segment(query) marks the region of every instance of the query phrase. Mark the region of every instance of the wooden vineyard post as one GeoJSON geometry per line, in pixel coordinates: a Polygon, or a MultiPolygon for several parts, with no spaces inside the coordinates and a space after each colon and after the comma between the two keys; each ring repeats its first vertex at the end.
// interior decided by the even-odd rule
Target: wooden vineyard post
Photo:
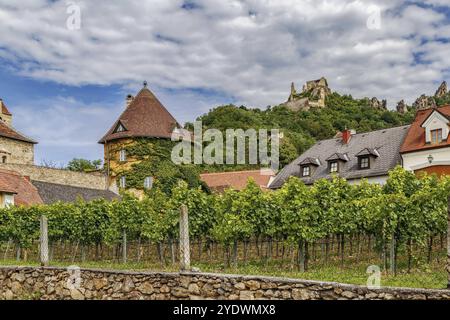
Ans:
{"type": "Polygon", "coordinates": [[[40,219],[40,258],[41,266],[48,266],[49,262],[48,245],[48,223],[47,219],[43,214],[40,219]]]}
{"type": "Polygon", "coordinates": [[[186,205],[182,205],[180,209],[180,232],[179,236],[180,240],[180,269],[183,271],[190,270],[190,252],[189,235],[189,231],[188,210],[186,205]]]}

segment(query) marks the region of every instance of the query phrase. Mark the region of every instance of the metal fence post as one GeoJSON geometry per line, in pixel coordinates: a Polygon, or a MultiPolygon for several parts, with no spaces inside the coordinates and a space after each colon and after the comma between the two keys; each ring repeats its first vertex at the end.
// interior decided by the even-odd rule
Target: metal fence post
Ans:
{"type": "Polygon", "coordinates": [[[190,252],[189,235],[189,231],[188,210],[186,205],[182,205],[180,209],[180,232],[179,237],[180,235],[180,266],[181,270],[190,270],[190,252]]]}
{"type": "Polygon", "coordinates": [[[41,266],[48,266],[49,262],[48,238],[48,222],[46,216],[42,215],[40,219],[40,258],[41,266]]]}

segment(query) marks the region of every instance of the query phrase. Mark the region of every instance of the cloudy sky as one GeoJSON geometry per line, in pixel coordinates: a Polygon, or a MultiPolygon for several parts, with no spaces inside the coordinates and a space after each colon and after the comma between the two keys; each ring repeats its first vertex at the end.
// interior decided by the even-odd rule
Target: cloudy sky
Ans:
{"type": "Polygon", "coordinates": [[[361,0],[164,0],[92,1],[0,0],[0,95],[14,115],[14,126],[40,142],[36,149],[36,164],[44,160],[65,163],[74,157],[102,158],[102,147],[96,143],[124,108],[126,94],[138,91],[144,80],[170,111],[180,122],[191,121],[211,108],[224,103],[234,103],[263,108],[285,101],[292,81],[301,86],[305,81],[325,76],[333,90],[359,97],[367,96],[387,99],[390,109],[403,97],[410,104],[421,93],[432,94],[442,80],[450,80],[450,0],[412,1],[390,0],[369,1],[361,0]]]}

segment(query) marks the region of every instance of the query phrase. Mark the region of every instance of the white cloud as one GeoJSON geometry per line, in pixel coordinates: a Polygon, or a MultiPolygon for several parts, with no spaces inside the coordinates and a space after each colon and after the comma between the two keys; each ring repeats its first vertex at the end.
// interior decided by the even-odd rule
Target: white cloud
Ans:
{"type": "MultiPolygon", "coordinates": [[[[146,78],[151,86],[170,89],[203,88],[236,97],[237,102],[261,107],[282,102],[288,94],[290,81],[294,81],[300,86],[304,81],[325,75],[333,89],[356,96],[376,96],[387,99],[391,107],[403,97],[410,103],[421,92],[432,93],[437,83],[447,77],[449,46],[436,40],[449,37],[449,26],[445,16],[435,7],[422,7],[406,1],[320,0],[294,0],[238,1],[208,0],[196,1],[199,9],[185,10],[181,8],[183,1],[154,0],[150,1],[72,1],[81,5],[81,30],[73,31],[66,29],[66,1],[27,0],[11,4],[7,1],[0,1],[0,27],[2,34],[0,41],[0,56],[10,61],[14,59],[23,75],[72,85],[95,84],[118,84],[126,86],[146,78]],[[382,9],[380,30],[369,30],[366,26],[370,5],[377,5],[382,9]],[[417,64],[414,55],[420,52],[424,59],[430,60],[428,65],[417,64]]],[[[177,112],[185,107],[181,97],[172,97],[177,103],[177,112]]],[[[431,5],[445,5],[447,1],[427,1],[431,5]]],[[[199,114],[192,114],[192,119],[199,114]]]]}

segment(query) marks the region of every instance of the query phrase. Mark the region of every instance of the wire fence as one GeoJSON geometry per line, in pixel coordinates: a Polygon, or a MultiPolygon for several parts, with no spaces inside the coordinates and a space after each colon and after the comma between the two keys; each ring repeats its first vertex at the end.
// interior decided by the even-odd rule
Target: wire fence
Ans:
{"type": "MultiPolygon", "coordinates": [[[[157,243],[141,240],[127,242],[126,245],[101,243],[85,246],[79,243],[64,241],[49,242],[48,258],[50,263],[82,263],[87,262],[155,264],[180,266],[180,246],[178,238],[157,243]]],[[[191,264],[205,264],[229,266],[234,265],[242,265],[250,263],[275,264],[282,268],[288,269],[297,268],[301,253],[298,247],[283,240],[260,239],[256,238],[248,241],[239,241],[227,246],[207,239],[191,239],[189,248],[190,260],[191,264]]],[[[386,270],[391,265],[389,250],[384,250],[370,237],[365,236],[341,238],[335,236],[306,244],[305,257],[307,270],[325,266],[344,266],[365,262],[379,265],[386,270]]],[[[445,269],[447,248],[446,237],[442,235],[430,239],[427,245],[413,243],[399,248],[395,257],[400,270],[409,270],[419,265],[435,263],[442,264],[445,269]]],[[[35,241],[27,248],[22,248],[12,241],[0,243],[0,260],[16,260],[34,262],[40,262],[39,241],[35,241]]]]}

